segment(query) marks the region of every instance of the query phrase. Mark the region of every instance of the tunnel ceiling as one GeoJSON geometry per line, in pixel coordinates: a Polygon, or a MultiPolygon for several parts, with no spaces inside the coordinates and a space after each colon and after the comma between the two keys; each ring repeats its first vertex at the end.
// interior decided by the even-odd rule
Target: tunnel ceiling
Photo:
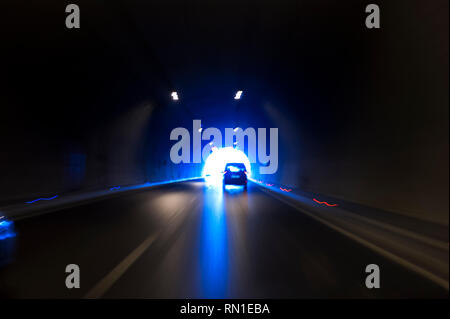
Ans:
{"type": "Polygon", "coordinates": [[[23,13],[24,23],[16,20],[7,22],[20,31],[16,35],[9,34],[8,39],[12,44],[8,55],[22,58],[19,65],[9,65],[12,72],[9,84],[26,103],[46,98],[49,110],[55,113],[55,106],[62,100],[74,107],[69,116],[86,124],[85,112],[89,110],[92,123],[130,105],[135,101],[149,99],[164,107],[171,102],[169,94],[172,89],[179,92],[183,106],[189,109],[188,115],[221,116],[237,89],[244,89],[244,95],[257,111],[264,102],[270,101],[295,111],[301,102],[307,103],[314,95],[327,90],[336,90],[335,75],[354,71],[358,62],[358,53],[365,50],[364,46],[355,46],[353,42],[359,40],[359,32],[348,33],[345,42],[336,40],[338,34],[347,32],[351,25],[337,23],[342,19],[351,19],[354,24],[360,23],[358,12],[361,8],[336,3],[332,1],[317,3],[309,1],[286,1],[282,3],[225,1],[219,5],[204,1],[151,1],[106,2],[78,1],[82,11],[82,27],[77,34],[60,28],[61,18],[58,9],[63,10],[65,4],[48,6],[44,4],[31,3],[40,14],[34,16],[31,9],[23,13]],[[29,83],[30,94],[23,96],[19,90],[24,81],[29,83]],[[328,77],[318,76],[319,71],[330,70],[328,77]],[[39,77],[46,72],[52,75],[43,81],[39,77]],[[33,49],[33,55],[29,56],[28,49],[33,49]],[[58,67],[49,69],[49,65],[58,67]],[[352,59],[347,55],[352,52],[352,59]]]}
{"type": "MultiPolygon", "coordinates": [[[[62,27],[65,4],[54,0],[48,3],[27,3],[28,10],[22,12],[14,2],[4,3],[4,39],[9,45],[2,53],[6,74],[4,103],[12,105],[4,111],[15,118],[20,118],[29,130],[48,130],[47,135],[56,131],[69,135],[89,135],[98,125],[141,103],[150,103],[164,112],[171,113],[174,120],[199,118],[214,124],[214,119],[231,119],[264,116],[274,118],[266,112],[271,109],[299,121],[300,134],[330,147],[354,130],[369,126],[380,127],[378,120],[400,133],[408,128],[395,127],[397,119],[412,108],[408,103],[429,103],[422,94],[392,108],[390,98],[399,98],[400,92],[418,92],[425,87],[431,90],[444,90],[426,80],[430,73],[445,81],[445,74],[437,75],[440,69],[431,63],[443,57],[430,55],[410,32],[414,30],[431,44],[440,43],[441,35],[433,31],[434,25],[423,19],[428,12],[419,0],[410,9],[405,2],[383,3],[386,9],[385,27],[391,32],[368,33],[361,27],[364,5],[355,1],[342,2],[328,1],[225,1],[212,3],[208,1],[78,1],[82,14],[82,28],[73,33],[62,27]],[[408,28],[394,27],[403,10],[408,10],[408,28]],[[232,98],[238,88],[245,92],[238,108],[232,98]],[[179,91],[180,101],[176,107],[170,99],[171,90],[179,91]],[[419,30],[415,22],[422,18],[424,32],[419,30]],[[406,50],[415,54],[402,56],[400,50],[406,50]],[[410,64],[418,66],[411,70],[410,64]]],[[[422,118],[434,117],[436,113],[410,112],[409,126],[420,125],[422,118]]]]}

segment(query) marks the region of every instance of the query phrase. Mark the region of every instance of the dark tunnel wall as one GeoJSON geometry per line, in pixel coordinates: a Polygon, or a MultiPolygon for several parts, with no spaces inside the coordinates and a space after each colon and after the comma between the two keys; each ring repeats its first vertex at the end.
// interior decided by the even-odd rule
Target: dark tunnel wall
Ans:
{"type": "Polygon", "coordinates": [[[141,38],[139,31],[134,28],[130,19],[120,13],[120,4],[114,3],[81,1],[77,2],[83,10],[83,28],[72,33],[64,27],[65,7],[69,2],[59,1],[48,1],[37,3],[9,1],[1,3],[2,20],[8,27],[1,30],[5,46],[1,53],[2,61],[7,61],[2,78],[0,129],[0,206],[31,199],[35,197],[75,191],[89,191],[116,186],[169,180],[201,175],[199,165],[180,170],[169,160],[169,127],[173,121],[169,112],[160,108],[168,101],[166,96],[162,101],[159,95],[169,93],[170,84],[157,61],[152,56],[152,49],[141,38]]]}
{"type": "MultiPolygon", "coordinates": [[[[383,17],[381,32],[354,31],[341,26],[321,33],[320,41],[331,43],[328,50],[321,51],[320,59],[310,59],[308,66],[292,70],[292,65],[286,66],[293,72],[308,74],[308,80],[300,78],[288,96],[269,99],[261,105],[273,121],[272,125],[280,128],[280,165],[278,173],[273,176],[259,176],[266,180],[299,187],[304,190],[322,193],[368,205],[448,224],[448,192],[449,188],[448,149],[448,3],[435,1],[431,3],[411,2],[392,2],[381,5],[383,17]],[[288,120],[295,116],[299,119],[296,123],[288,120]],[[320,74],[317,78],[309,77],[312,74],[320,74]],[[362,46],[354,46],[358,41],[362,46]]],[[[277,85],[289,87],[281,78],[277,85]]],[[[307,46],[299,49],[318,53],[307,46]]],[[[294,50],[293,55],[309,56],[294,50]]]]}
{"type": "Polygon", "coordinates": [[[0,31],[7,46],[0,54],[6,65],[2,80],[0,131],[0,204],[46,194],[97,189],[121,185],[200,176],[201,164],[176,165],[170,162],[170,131],[178,125],[190,129],[193,119],[201,119],[204,127],[277,127],[279,131],[279,168],[277,174],[255,177],[368,205],[448,224],[448,1],[379,1],[382,12],[382,30],[368,30],[363,26],[365,2],[357,1],[275,1],[221,2],[193,1],[190,5],[177,1],[76,1],[82,9],[82,29],[69,31],[63,27],[65,1],[50,1],[35,3],[8,1],[2,3],[2,20],[7,26],[0,31]],[[229,99],[238,87],[244,89],[244,98],[239,104],[229,99]],[[180,93],[180,104],[171,103],[169,93],[176,88],[180,93]]]}
{"type": "MultiPolygon", "coordinates": [[[[149,124],[155,108],[153,71],[139,60],[140,54],[133,41],[125,39],[117,46],[113,39],[124,31],[121,25],[116,25],[107,10],[98,16],[99,29],[88,26],[90,10],[86,10],[86,27],[70,34],[64,27],[65,2],[53,1],[41,3],[2,2],[2,19],[9,27],[1,29],[6,50],[2,50],[2,61],[6,61],[6,68],[2,78],[0,141],[1,148],[0,165],[0,205],[32,198],[37,196],[106,188],[111,186],[141,183],[155,179],[146,175],[148,155],[144,148],[152,141],[149,135],[149,124]],[[129,63],[138,57],[137,63],[129,63]]],[[[160,176],[168,171],[161,168],[158,178],[162,181],[171,174],[160,176]]],[[[93,14],[99,12],[100,2],[90,7],[93,14]]],[[[153,131],[153,140],[158,135],[153,131]]]]}

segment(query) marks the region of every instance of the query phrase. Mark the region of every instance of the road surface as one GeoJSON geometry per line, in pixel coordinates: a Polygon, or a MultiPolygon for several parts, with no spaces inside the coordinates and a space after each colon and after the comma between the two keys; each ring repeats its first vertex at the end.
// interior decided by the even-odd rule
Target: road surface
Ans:
{"type": "Polygon", "coordinates": [[[0,296],[10,298],[365,298],[448,297],[448,291],[432,282],[374,252],[304,214],[250,182],[247,193],[237,187],[227,190],[207,185],[202,180],[161,186],[114,196],[96,202],[16,221],[15,261],[0,269],[0,296]],[[381,271],[381,289],[368,289],[365,285],[365,269],[368,264],[377,264],[381,271]],[[80,289],[67,289],[65,285],[66,275],[65,268],[69,263],[80,266],[80,289]]]}

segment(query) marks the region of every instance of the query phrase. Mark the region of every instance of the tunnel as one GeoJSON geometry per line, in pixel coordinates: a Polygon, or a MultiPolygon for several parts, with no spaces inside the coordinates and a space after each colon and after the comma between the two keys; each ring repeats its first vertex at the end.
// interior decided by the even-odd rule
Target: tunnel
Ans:
{"type": "MultiPolygon", "coordinates": [[[[180,1],[75,1],[80,11],[80,28],[67,29],[65,25],[67,3],[59,1],[21,3],[8,1],[1,4],[4,22],[1,59],[4,63],[0,101],[0,217],[15,224],[1,242],[0,298],[263,298],[448,297],[449,154],[448,149],[448,1],[380,1],[382,28],[369,30],[364,26],[366,2],[360,1],[180,1]],[[213,187],[204,182],[207,159],[227,149],[245,154],[247,189],[213,187]],[[80,266],[83,280],[80,289],[66,289],[63,278],[54,275],[74,263],[80,266]],[[366,265],[381,265],[383,289],[367,290],[364,283],[366,265]],[[108,277],[123,259],[131,264],[116,278],[108,277]],[[43,272],[31,280],[26,273],[30,266],[43,272]],[[141,257],[130,261],[137,248],[141,257]],[[113,280],[106,287],[102,278],[113,280]]],[[[239,160],[223,159],[218,166],[220,185],[225,163],[239,160]]]]}

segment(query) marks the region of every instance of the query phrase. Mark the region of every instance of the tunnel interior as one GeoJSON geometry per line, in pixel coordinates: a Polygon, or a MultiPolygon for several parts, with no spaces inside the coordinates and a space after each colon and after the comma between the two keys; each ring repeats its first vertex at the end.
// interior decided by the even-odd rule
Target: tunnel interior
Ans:
{"type": "MultiPolygon", "coordinates": [[[[278,167],[274,174],[260,174],[258,163],[252,164],[252,176],[256,179],[343,199],[448,225],[449,158],[448,147],[448,3],[415,1],[378,1],[383,8],[383,28],[374,32],[361,27],[364,5],[356,1],[337,2],[333,1],[228,1],[213,5],[210,1],[130,1],[126,3],[78,0],[82,10],[81,29],[75,30],[63,29],[65,1],[27,2],[25,11],[15,2],[2,2],[2,20],[8,25],[0,31],[7,47],[1,50],[1,60],[5,62],[2,79],[0,130],[0,206],[26,201],[36,197],[201,176],[204,163],[192,163],[193,150],[190,163],[175,164],[170,159],[170,132],[177,127],[185,128],[194,136],[193,120],[201,120],[202,129],[213,127],[225,132],[227,128],[278,128],[278,167]],[[244,92],[239,100],[233,99],[238,89],[244,92]],[[180,100],[174,101],[170,95],[176,91],[180,100]]],[[[201,140],[203,148],[210,140],[201,140]]]]}

